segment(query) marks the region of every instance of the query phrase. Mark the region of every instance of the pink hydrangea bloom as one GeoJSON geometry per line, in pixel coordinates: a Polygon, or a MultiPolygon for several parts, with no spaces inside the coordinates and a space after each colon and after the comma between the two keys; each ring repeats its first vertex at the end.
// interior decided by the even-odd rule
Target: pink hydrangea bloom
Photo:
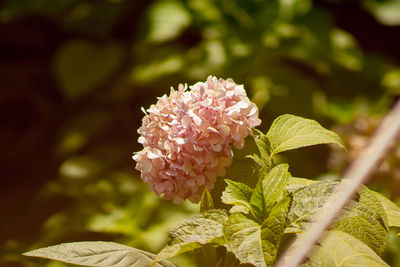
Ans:
{"type": "Polygon", "coordinates": [[[142,126],[137,130],[140,135],[138,142],[144,145],[144,149],[132,156],[136,162],[136,169],[141,171],[141,177],[157,195],[163,194],[165,199],[172,199],[174,203],[180,203],[183,199],[188,199],[193,202],[198,202],[206,186],[209,190],[214,186],[217,176],[224,176],[226,168],[231,164],[233,155],[230,145],[231,143],[240,150],[244,145],[244,139],[250,134],[252,128],[260,125],[261,121],[258,117],[258,110],[255,104],[250,102],[242,85],[238,85],[231,79],[224,80],[209,76],[206,82],[199,82],[188,88],[180,84],[177,91],[172,88],[169,96],[165,95],[161,97],[155,105],[151,105],[142,121],[142,126]]]}

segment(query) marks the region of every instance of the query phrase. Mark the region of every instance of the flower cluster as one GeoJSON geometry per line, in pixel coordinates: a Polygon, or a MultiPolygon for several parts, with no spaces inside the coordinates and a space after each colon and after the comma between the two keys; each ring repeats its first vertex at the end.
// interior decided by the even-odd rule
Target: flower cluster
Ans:
{"type": "Polygon", "coordinates": [[[183,199],[188,199],[193,202],[198,202],[206,186],[209,190],[213,187],[217,177],[225,175],[225,169],[231,164],[233,156],[230,143],[239,149],[243,148],[245,139],[251,132],[251,128],[260,125],[261,121],[258,117],[258,110],[255,104],[250,102],[242,85],[238,85],[231,79],[224,80],[209,76],[206,82],[199,82],[188,88],[180,84],[177,91],[172,88],[169,96],[165,95],[158,99],[157,103],[149,108],[138,131],[140,135],[138,142],[144,146],[143,150],[135,154],[133,158],[136,162],[136,169],[141,171],[141,177],[157,195],[163,194],[165,199],[172,199],[174,203],[180,203],[183,199]]]}

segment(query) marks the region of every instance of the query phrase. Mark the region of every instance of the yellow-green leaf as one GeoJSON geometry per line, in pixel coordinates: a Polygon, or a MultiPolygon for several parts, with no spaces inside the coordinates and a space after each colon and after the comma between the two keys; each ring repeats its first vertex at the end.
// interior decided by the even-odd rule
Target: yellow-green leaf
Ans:
{"type": "MultiPolygon", "coordinates": [[[[68,263],[86,266],[107,267],[111,266],[116,267],[136,267],[149,266],[151,262],[155,259],[156,255],[148,252],[127,246],[111,242],[92,241],[94,242],[82,242],[66,243],[54,246],[39,249],[22,254],[28,256],[46,258],[60,261],[68,263]]],[[[156,267],[174,267],[175,265],[169,261],[163,260],[153,266],[156,267]]]]}
{"type": "Polygon", "coordinates": [[[190,23],[191,19],[190,13],[187,10],[179,1],[169,0],[171,1],[159,1],[154,3],[150,9],[149,18],[149,24],[150,30],[147,37],[149,41],[154,42],[159,42],[166,41],[172,39],[182,32],[190,23]]]}
{"type": "Polygon", "coordinates": [[[302,266],[331,266],[352,267],[356,266],[371,267],[388,267],[388,265],[371,249],[365,244],[359,240],[348,234],[337,230],[328,231],[326,238],[322,241],[321,246],[318,246],[307,263],[302,266]]]}
{"type": "Polygon", "coordinates": [[[374,191],[371,191],[379,200],[383,206],[388,218],[388,223],[390,227],[400,227],[400,209],[397,205],[387,198],[380,194],[374,191]]]}
{"type": "MultiPolygon", "coordinates": [[[[242,207],[240,208],[241,212],[248,213],[250,209],[251,211],[250,199],[252,195],[253,191],[250,187],[243,183],[237,182],[227,179],[226,180],[227,186],[222,194],[222,202],[226,204],[238,206],[242,207]]],[[[238,210],[238,208],[235,209],[238,210]]]]}
{"type": "Polygon", "coordinates": [[[335,133],[324,128],[318,123],[316,121],[292,115],[287,114],[280,116],[274,120],[267,134],[270,145],[271,153],[271,157],[275,154],[281,152],[298,148],[320,144],[335,143],[342,147],[344,147],[339,137],[335,133]]]}
{"type": "Polygon", "coordinates": [[[235,213],[230,216],[225,225],[223,229],[226,240],[225,246],[227,250],[235,254],[235,256],[239,259],[241,263],[249,263],[255,266],[260,267],[265,267],[267,266],[265,262],[263,253],[261,237],[261,226],[253,220],[247,218],[241,213],[235,213]]]}
{"type": "Polygon", "coordinates": [[[228,218],[225,211],[215,209],[213,210],[209,210],[193,216],[183,221],[170,233],[168,245],[157,255],[155,262],[176,256],[182,253],[196,249],[206,244],[217,245],[223,245],[225,242],[223,231],[223,226],[228,218]]]}

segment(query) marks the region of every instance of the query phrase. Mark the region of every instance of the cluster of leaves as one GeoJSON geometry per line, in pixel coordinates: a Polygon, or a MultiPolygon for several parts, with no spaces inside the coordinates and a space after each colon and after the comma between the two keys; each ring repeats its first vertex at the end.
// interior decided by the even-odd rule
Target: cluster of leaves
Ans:
{"type": "MultiPolygon", "coordinates": [[[[204,79],[210,74],[233,79],[239,83],[244,83],[252,99],[260,107],[262,121],[270,121],[273,115],[288,112],[316,118],[326,123],[351,121],[361,113],[367,116],[384,113],[394,95],[400,92],[400,73],[395,54],[385,47],[377,52],[366,49],[373,38],[388,46],[395,44],[397,34],[388,34],[376,39],[373,31],[365,31],[364,18],[342,17],[339,25],[335,20],[336,14],[329,6],[351,3],[343,0],[330,1],[200,0],[96,0],[7,0],[1,5],[0,21],[5,28],[1,33],[5,48],[4,69],[8,74],[1,77],[8,89],[0,96],[5,115],[10,113],[0,140],[7,150],[2,153],[3,175],[15,188],[5,186],[3,200],[5,212],[0,242],[0,263],[28,266],[23,258],[16,255],[29,249],[72,240],[112,240],[154,252],[159,250],[165,241],[164,235],[178,221],[193,213],[193,207],[182,206],[173,208],[147,192],[127,155],[139,149],[132,135],[140,125],[139,106],[148,106],[155,97],[167,92],[166,84],[176,85],[184,80],[190,83],[204,79]],[[25,168],[14,169],[23,162],[25,168]],[[17,215],[14,210],[24,210],[17,215]]],[[[399,7],[397,0],[352,1],[352,7],[359,11],[364,8],[372,13],[381,24],[398,25],[399,7]]],[[[316,177],[327,171],[322,161],[329,151],[316,149],[317,154],[304,149],[301,157],[286,154],[299,176],[316,177]]],[[[382,181],[381,192],[396,191],[386,176],[382,181]]],[[[392,238],[392,260],[399,255],[400,243],[392,238]]],[[[245,168],[233,171],[236,178],[246,177],[245,168]]],[[[240,160],[236,166],[246,167],[248,161],[240,160]]],[[[398,27],[383,27],[393,33],[398,27]]],[[[350,12],[345,7],[340,14],[350,12]]],[[[224,191],[220,183],[217,190],[224,191]]]]}
{"type": "MultiPolygon", "coordinates": [[[[333,193],[339,182],[315,181],[290,176],[288,163],[274,164],[273,157],[276,153],[312,145],[328,143],[342,144],[336,134],[325,129],[314,121],[291,115],[282,115],[275,120],[266,134],[259,132],[255,142],[259,153],[248,155],[255,163],[256,172],[249,172],[247,177],[241,177],[242,182],[253,175],[258,175],[256,187],[252,188],[246,183],[225,179],[227,185],[221,195],[205,190],[200,205],[200,213],[193,216],[179,223],[169,236],[168,245],[157,255],[114,243],[100,242],[69,243],[28,252],[28,256],[44,257],[82,265],[99,266],[146,266],[150,263],[154,266],[173,266],[167,259],[188,251],[194,251],[198,266],[241,266],[248,265],[260,267],[272,266],[290,236],[300,234],[304,232],[333,193]],[[214,200],[217,196],[230,208],[217,208],[214,200]]],[[[383,196],[363,186],[354,200],[346,207],[304,266],[354,266],[355,264],[365,266],[389,266],[379,257],[387,246],[390,227],[400,227],[400,208],[383,196]]],[[[347,184],[345,180],[340,182],[343,187],[347,184]]],[[[302,246],[294,241],[293,246],[302,246]]]]}

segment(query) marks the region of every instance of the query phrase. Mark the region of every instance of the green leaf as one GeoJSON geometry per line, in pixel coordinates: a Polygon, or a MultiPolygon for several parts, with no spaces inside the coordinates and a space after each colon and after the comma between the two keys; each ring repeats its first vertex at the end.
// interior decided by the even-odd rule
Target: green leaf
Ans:
{"type": "Polygon", "coordinates": [[[170,233],[168,245],[157,255],[156,262],[164,259],[173,257],[188,251],[190,251],[200,247],[205,244],[218,245],[223,245],[225,242],[223,231],[223,226],[228,217],[227,216],[225,210],[217,210],[215,209],[203,212],[183,221],[170,233]]]}
{"type": "Polygon", "coordinates": [[[202,196],[200,203],[200,212],[204,212],[205,211],[214,209],[214,203],[211,195],[207,188],[205,188],[205,189],[202,196]]]}
{"type": "Polygon", "coordinates": [[[376,197],[380,202],[382,204],[388,218],[388,223],[390,227],[400,227],[400,209],[397,205],[387,198],[380,194],[374,191],[371,191],[376,197]]]}
{"type": "Polygon", "coordinates": [[[190,14],[184,6],[180,2],[170,0],[172,1],[160,1],[153,4],[150,10],[149,15],[149,24],[150,30],[147,39],[151,42],[161,42],[173,39],[183,31],[190,24],[191,18],[190,14]]]}
{"type": "Polygon", "coordinates": [[[285,230],[286,233],[301,233],[309,224],[314,218],[315,214],[320,208],[327,200],[329,195],[331,194],[334,187],[337,183],[336,182],[322,181],[324,182],[319,182],[303,187],[290,191],[293,195],[292,199],[292,203],[288,214],[288,218],[290,222],[290,224],[285,230]]]}
{"type": "Polygon", "coordinates": [[[276,204],[272,210],[268,218],[262,223],[261,228],[261,233],[262,245],[265,259],[267,264],[272,264],[276,257],[280,242],[284,233],[284,231],[287,225],[287,214],[291,199],[288,196],[276,204]]]}
{"type": "Polygon", "coordinates": [[[286,114],[275,119],[270,128],[267,134],[271,148],[271,157],[275,154],[281,152],[298,148],[320,144],[335,143],[342,147],[344,147],[339,137],[335,133],[324,128],[315,121],[292,115],[286,114]]]}
{"type": "Polygon", "coordinates": [[[241,211],[246,214],[251,210],[250,199],[254,190],[253,190],[245,184],[244,183],[236,182],[231,180],[225,179],[227,186],[222,194],[222,201],[223,203],[232,205],[239,206],[241,207],[241,211]]]}
{"type": "Polygon", "coordinates": [[[389,228],[388,217],[386,213],[383,205],[373,191],[367,188],[366,186],[362,185],[358,193],[359,197],[358,202],[363,205],[369,208],[369,211],[372,216],[389,232],[389,228]]]}
{"type": "MultiPolygon", "coordinates": [[[[388,239],[387,220],[383,212],[383,208],[375,198],[370,194],[368,189],[362,188],[360,191],[359,202],[352,201],[350,205],[345,208],[344,211],[336,222],[334,228],[352,235],[366,244],[379,254],[384,250],[388,239]]],[[[315,217],[320,208],[325,204],[332,192],[336,182],[317,182],[307,186],[290,191],[292,194],[292,204],[288,216],[290,224],[285,230],[286,233],[300,233],[304,231],[315,217]]]]}
{"type": "Polygon", "coordinates": [[[251,210],[253,211],[254,215],[260,222],[263,220],[265,212],[264,196],[263,195],[262,181],[261,177],[260,177],[256,186],[250,199],[251,210]]]}
{"type": "Polygon", "coordinates": [[[96,44],[83,41],[78,40],[68,42],[62,46],[55,56],[55,74],[58,82],[64,94],[70,98],[76,98],[86,94],[95,89],[108,79],[115,72],[122,62],[124,52],[121,46],[116,43],[96,44]]]}
{"type": "Polygon", "coordinates": [[[289,191],[293,191],[299,188],[307,186],[317,182],[319,181],[317,181],[304,178],[291,177],[288,182],[285,189],[289,191]]]}
{"type": "Polygon", "coordinates": [[[379,255],[382,253],[386,246],[388,241],[388,231],[384,225],[375,217],[376,213],[372,210],[364,205],[353,200],[344,210],[337,221],[333,227],[337,230],[350,234],[361,241],[367,245],[372,249],[379,255]]]}
{"type": "Polygon", "coordinates": [[[261,157],[255,157],[253,154],[253,160],[255,160],[257,164],[261,165],[259,166],[264,166],[268,168],[271,166],[270,153],[270,146],[269,141],[266,135],[265,135],[260,131],[256,129],[255,131],[258,136],[254,140],[259,152],[260,156],[261,157]]]}
{"type": "Polygon", "coordinates": [[[270,170],[267,174],[263,179],[262,182],[263,194],[266,211],[267,213],[274,204],[278,201],[281,196],[284,189],[290,177],[288,170],[289,167],[288,164],[279,164],[270,170]]]}
{"type": "MultiPolygon", "coordinates": [[[[116,267],[135,267],[149,266],[151,262],[155,259],[156,255],[151,253],[127,246],[111,242],[93,241],[95,242],[82,242],[66,243],[54,246],[39,249],[22,254],[28,256],[45,258],[62,261],[62,262],[86,266],[107,267],[111,266],[116,267]]],[[[176,266],[172,263],[164,260],[153,266],[158,267],[171,267],[176,266]]]]}
{"type": "Polygon", "coordinates": [[[302,266],[331,266],[352,267],[357,266],[370,267],[389,266],[364,243],[350,235],[340,231],[333,230],[328,232],[328,234],[322,242],[321,246],[317,246],[309,261],[302,266]]]}
{"type": "Polygon", "coordinates": [[[226,222],[223,229],[226,240],[227,241],[225,245],[228,251],[232,252],[239,259],[241,263],[249,263],[255,266],[262,267],[266,267],[262,248],[261,233],[261,226],[252,220],[247,218],[241,213],[233,213],[226,222]]]}

